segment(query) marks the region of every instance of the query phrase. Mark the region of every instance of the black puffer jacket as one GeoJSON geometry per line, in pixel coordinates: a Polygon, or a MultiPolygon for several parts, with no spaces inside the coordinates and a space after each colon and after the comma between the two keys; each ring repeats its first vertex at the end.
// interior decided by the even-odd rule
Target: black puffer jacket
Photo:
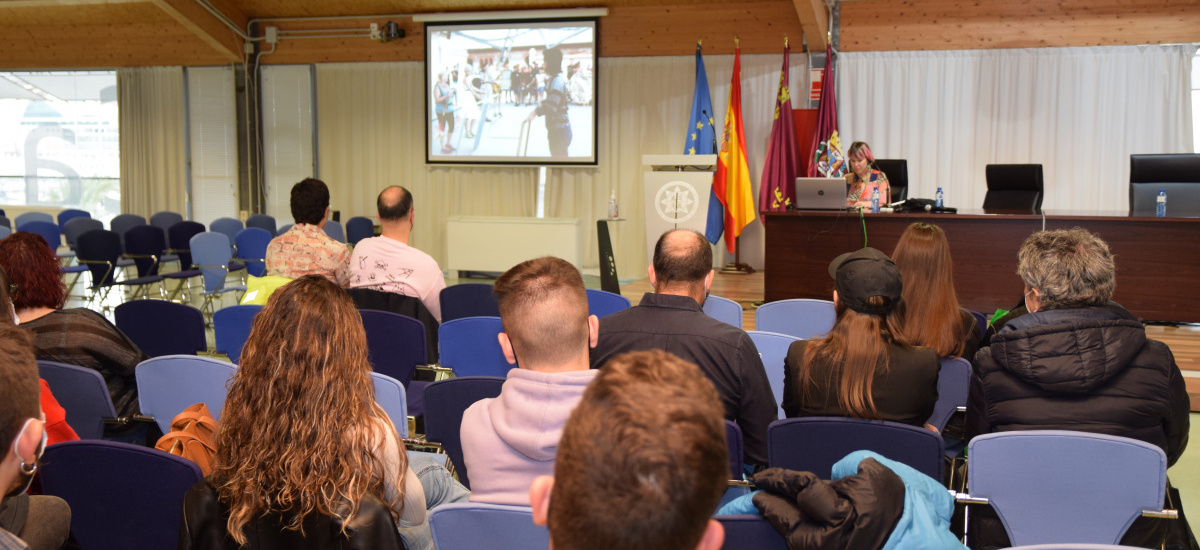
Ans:
{"type": "Polygon", "coordinates": [[[1011,321],[994,336],[989,345],[976,354],[967,410],[967,436],[1004,431],[1050,429],[1085,431],[1133,438],[1159,446],[1167,454],[1169,465],[1175,462],[1186,448],[1189,426],[1189,401],[1182,376],[1167,345],[1147,338],[1142,324],[1124,308],[1112,302],[1102,307],[1055,310],[1027,314],[1011,321]]]}
{"type": "MultiPolygon", "coordinates": [[[[1182,376],[1167,345],[1147,338],[1142,324],[1124,308],[1112,302],[1102,307],[1054,310],[1022,315],[1010,321],[993,336],[989,346],[976,353],[967,409],[967,437],[993,432],[1050,429],[1083,431],[1134,438],[1161,447],[1172,465],[1184,451],[1188,438],[1190,404],[1182,376]]],[[[970,546],[975,549],[1004,548],[1010,546],[1006,532],[990,506],[971,507],[970,546]]],[[[1121,545],[1157,548],[1170,526],[1163,520],[1137,519],[1122,539],[1121,545]]]]}
{"type": "Polygon", "coordinates": [[[822,480],[813,473],[771,468],[754,475],[753,482],[764,491],[754,494],[753,503],[766,520],[786,539],[789,549],[818,550],[848,549],[863,550],[877,550],[883,547],[903,513],[905,493],[904,482],[891,470],[871,457],[859,462],[857,474],[832,481],[822,480]]]}

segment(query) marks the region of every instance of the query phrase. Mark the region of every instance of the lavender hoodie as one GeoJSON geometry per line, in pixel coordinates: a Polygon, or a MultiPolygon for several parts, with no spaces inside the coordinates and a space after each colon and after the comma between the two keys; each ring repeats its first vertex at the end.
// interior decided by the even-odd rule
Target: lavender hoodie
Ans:
{"type": "Polygon", "coordinates": [[[526,506],[530,505],[528,494],[530,485],[534,478],[541,475],[553,475],[554,460],[563,428],[571,412],[598,371],[592,370],[546,373],[517,368],[509,371],[500,395],[493,399],[485,399],[475,403],[465,411],[460,431],[465,464],[471,478],[471,501],[526,506]]]}

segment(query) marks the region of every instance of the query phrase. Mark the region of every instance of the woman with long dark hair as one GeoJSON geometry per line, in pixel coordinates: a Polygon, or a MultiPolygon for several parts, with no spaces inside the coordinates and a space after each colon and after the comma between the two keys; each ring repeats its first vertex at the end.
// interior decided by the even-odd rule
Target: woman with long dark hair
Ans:
{"type": "Polygon", "coordinates": [[[942,229],[935,225],[924,223],[914,223],[909,226],[901,236],[891,256],[903,278],[902,305],[900,319],[901,332],[910,343],[931,348],[941,357],[961,357],[971,360],[979,348],[981,334],[974,315],[960,307],[955,292],[952,261],[948,242],[942,229]]]}
{"type": "Polygon", "coordinates": [[[785,360],[783,410],[788,417],[817,416],[838,416],[895,421],[922,427],[931,414],[937,397],[938,359],[933,350],[911,346],[900,331],[897,307],[901,304],[902,279],[896,265],[884,254],[873,248],[865,248],[856,252],[841,255],[830,264],[829,271],[835,282],[834,299],[838,321],[826,337],[792,344],[785,360]]]}

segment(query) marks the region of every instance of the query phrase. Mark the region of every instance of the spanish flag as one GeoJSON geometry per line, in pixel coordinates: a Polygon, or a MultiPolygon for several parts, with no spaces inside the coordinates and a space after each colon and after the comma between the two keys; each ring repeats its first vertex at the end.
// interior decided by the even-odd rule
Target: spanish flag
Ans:
{"type": "Polygon", "coordinates": [[[746,152],[742,116],[740,86],[740,47],[735,50],[730,97],[724,122],[724,128],[712,190],[720,203],[710,202],[709,215],[706,230],[707,239],[715,244],[720,237],[723,229],[727,250],[731,253],[735,253],[736,241],[743,228],[756,218],[756,207],[751,185],[746,152]],[[724,213],[722,229],[720,212],[723,208],[724,213]]]}

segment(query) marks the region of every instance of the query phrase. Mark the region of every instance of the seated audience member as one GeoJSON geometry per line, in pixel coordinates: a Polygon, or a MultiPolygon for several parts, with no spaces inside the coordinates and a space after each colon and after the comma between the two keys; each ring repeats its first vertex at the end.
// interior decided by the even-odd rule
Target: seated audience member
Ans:
{"type": "Polygon", "coordinates": [[[557,550],[609,549],[642,550],[721,549],[725,531],[711,516],[727,486],[728,466],[721,405],[714,387],[695,366],[659,349],[618,355],[602,367],[564,427],[553,477],[538,477],[529,489],[535,523],[549,526],[551,547],[557,550]]]}
{"type": "Polygon", "coordinates": [[[4,498],[0,510],[0,548],[56,549],[63,547],[67,540],[70,524],[70,508],[61,498],[41,495],[29,496],[26,492],[38,468],[38,463],[47,441],[44,418],[39,408],[37,368],[29,335],[9,323],[0,323],[0,405],[0,484],[4,498]]]}
{"type": "Polygon", "coordinates": [[[583,279],[575,267],[560,258],[545,257],[520,263],[496,279],[494,290],[498,300],[504,330],[498,338],[508,361],[520,366],[509,371],[499,397],[475,402],[463,415],[461,431],[464,460],[472,482],[471,501],[528,506],[528,487],[535,476],[552,474],[560,436],[568,417],[597,371],[589,369],[589,348],[596,343],[598,322],[595,315],[588,315],[588,304],[583,279]]]}
{"type": "MultiPolygon", "coordinates": [[[[1027,314],[1012,319],[995,334],[989,345],[976,354],[967,410],[967,437],[999,431],[1059,429],[1092,432],[1133,438],[1159,446],[1166,453],[1168,464],[1176,463],[1188,443],[1190,405],[1183,378],[1167,345],[1147,338],[1142,322],[1111,299],[1116,284],[1114,259],[1107,245],[1097,236],[1079,228],[1038,232],[1029,237],[1018,251],[1018,273],[1025,285],[1027,314]]],[[[972,509],[969,541],[974,548],[1008,547],[1008,537],[990,509],[972,509]]],[[[1122,540],[1123,545],[1160,547],[1167,526],[1180,523],[1138,518],[1122,540]]]]}
{"type": "MultiPolygon", "coordinates": [[[[66,413],[62,406],[57,402],[45,380],[40,380],[40,399],[41,409],[45,417],[45,429],[48,435],[47,445],[52,445],[60,442],[78,440],[78,436],[71,426],[66,422],[66,413]]],[[[0,325],[15,326],[18,321],[9,294],[10,283],[6,272],[0,267],[0,325]]]]}
{"type": "Polygon", "coordinates": [[[836,324],[826,338],[795,342],[791,345],[785,360],[783,410],[788,417],[819,416],[838,416],[887,420],[922,427],[932,413],[937,397],[937,382],[940,365],[934,350],[909,345],[900,331],[897,308],[902,302],[902,278],[896,265],[883,253],[872,247],[838,256],[829,266],[829,272],[836,282],[833,297],[837,314],[836,324]]]}
{"type": "Polygon", "coordinates": [[[645,294],[637,306],[606,316],[600,323],[598,342],[592,355],[591,367],[598,368],[617,354],[648,349],[662,349],[698,366],[713,383],[722,399],[726,418],[738,424],[744,436],[744,462],[751,468],[765,465],[767,457],[766,430],[769,423],[777,419],[777,405],[758,352],[751,339],[743,330],[708,316],[701,308],[712,282],[712,248],[703,235],[691,230],[675,230],[664,233],[657,242],[648,275],[655,292],[645,294]]]}
{"type": "Polygon", "coordinates": [[[433,548],[426,521],[427,500],[423,486],[408,464],[407,455],[387,414],[374,401],[365,334],[358,312],[348,295],[333,283],[317,275],[307,275],[278,289],[255,319],[237,372],[231,382],[216,435],[217,452],[212,475],[189,491],[185,499],[180,548],[236,548],[247,543],[247,533],[262,532],[272,525],[294,531],[321,519],[331,520],[349,537],[385,537],[381,540],[360,540],[364,547],[395,547],[394,533],[382,534],[363,524],[358,512],[383,505],[395,519],[407,548],[418,550],[433,548]]]}
{"type": "Polygon", "coordinates": [[[409,245],[410,238],[415,222],[415,211],[411,194],[407,189],[397,186],[392,186],[383,190],[377,198],[377,211],[382,229],[382,236],[363,239],[354,247],[350,264],[349,288],[367,288],[418,298],[437,321],[441,322],[440,301],[440,291],[446,287],[443,274],[436,261],[429,255],[409,245]]]}
{"type": "Polygon", "coordinates": [[[33,334],[36,358],[90,368],[98,371],[103,376],[118,416],[128,416],[139,413],[135,368],[142,361],[148,359],[129,338],[103,316],[86,308],[62,309],[66,298],[66,287],[62,280],[59,261],[42,237],[30,233],[18,232],[0,241],[0,265],[11,279],[13,303],[21,328],[33,334]]]}
{"type": "Polygon", "coordinates": [[[932,348],[941,357],[963,357],[970,361],[979,347],[981,335],[976,318],[970,312],[959,307],[954,286],[953,267],[948,241],[940,226],[924,223],[914,223],[905,230],[893,252],[892,259],[901,273],[903,285],[900,313],[901,331],[910,344],[932,348]]]}
{"type": "Polygon", "coordinates": [[[323,229],[330,213],[328,188],[323,181],[313,178],[306,178],[292,187],[290,199],[291,210],[295,223],[287,232],[273,239],[268,245],[265,256],[267,274],[294,279],[309,274],[319,275],[345,288],[349,285],[350,251],[344,243],[339,243],[325,234],[323,229]]]}

